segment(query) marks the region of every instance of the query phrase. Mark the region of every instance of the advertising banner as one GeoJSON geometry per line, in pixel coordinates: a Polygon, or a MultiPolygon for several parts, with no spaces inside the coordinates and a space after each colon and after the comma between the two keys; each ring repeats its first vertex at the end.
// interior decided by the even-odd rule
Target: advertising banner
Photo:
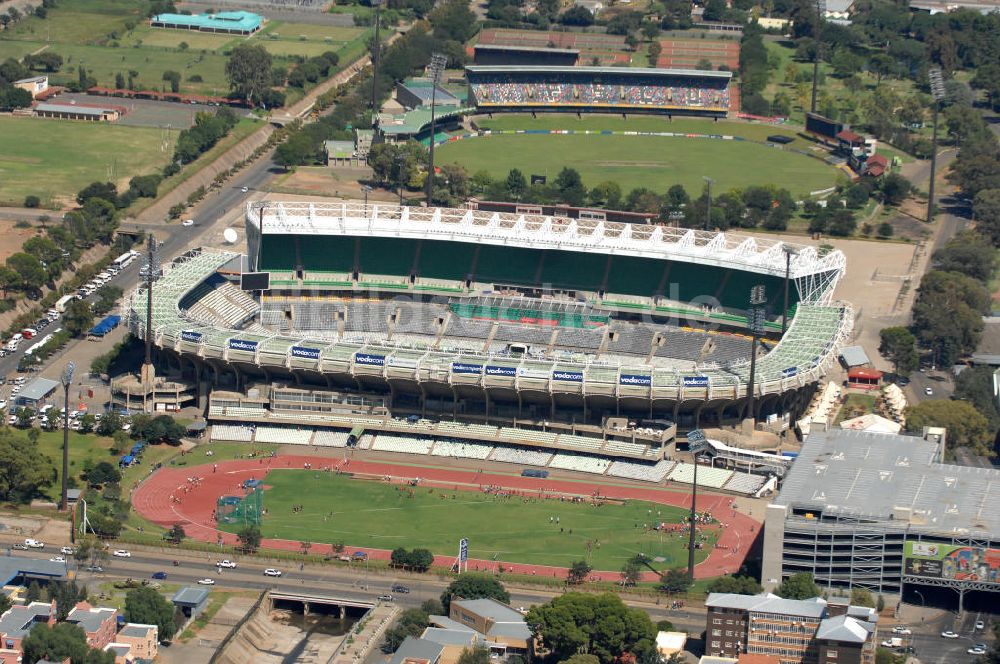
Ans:
{"type": "Polygon", "coordinates": [[[194,343],[200,343],[202,339],[202,334],[198,332],[185,330],[181,332],[181,340],[194,343]]]}
{"type": "Polygon", "coordinates": [[[231,350],[243,351],[252,353],[256,351],[258,345],[257,341],[237,339],[230,339],[228,342],[228,348],[231,350]]]}
{"type": "Polygon", "coordinates": [[[683,376],[683,386],[687,388],[707,388],[709,385],[709,378],[706,376],[683,376]]]}
{"type": "Polygon", "coordinates": [[[517,370],[515,367],[489,366],[486,366],[486,375],[491,376],[507,376],[512,377],[517,374],[517,370]]]}
{"type": "Polygon", "coordinates": [[[306,347],[293,346],[291,349],[291,356],[296,357],[313,360],[319,359],[320,355],[320,350],[306,347]]]}
{"type": "Polygon", "coordinates": [[[1000,584],[1000,549],[995,549],[922,542],[913,542],[907,541],[904,546],[905,569],[909,575],[1000,584]]]}
{"type": "Polygon", "coordinates": [[[452,363],[452,372],[460,374],[475,374],[477,375],[482,373],[483,365],[462,363],[454,362],[456,363],[452,363]]]}
{"type": "Polygon", "coordinates": [[[364,365],[377,366],[384,366],[385,362],[385,356],[362,353],[356,353],[354,357],[355,363],[364,365]]]}
{"type": "Polygon", "coordinates": [[[651,386],[651,376],[645,375],[640,375],[620,374],[619,381],[621,385],[640,386],[651,386]]]}
{"type": "Polygon", "coordinates": [[[574,382],[583,382],[583,372],[559,371],[552,371],[552,380],[574,382]]]}

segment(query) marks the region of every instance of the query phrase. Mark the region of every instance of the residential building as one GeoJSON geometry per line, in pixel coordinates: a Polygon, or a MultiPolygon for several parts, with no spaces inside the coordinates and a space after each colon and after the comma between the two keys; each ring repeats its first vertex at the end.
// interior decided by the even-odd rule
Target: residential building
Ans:
{"type": "Polygon", "coordinates": [[[17,80],[13,82],[14,87],[26,90],[31,94],[33,99],[46,92],[49,88],[48,76],[42,75],[17,80]]]}
{"type": "Polygon", "coordinates": [[[158,626],[138,623],[126,623],[114,638],[116,643],[130,646],[132,655],[136,658],[142,660],[154,660],[158,654],[158,626]]]}
{"type": "Polygon", "coordinates": [[[114,608],[100,607],[94,607],[85,601],[77,604],[67,615],[66,622],[79,625],[86,632],[88,646],[95,649],[102,649],[114,640],[117,632],[118,611],[114,608]]]}
{"type": "Polygon", "coordinates": [[[112,642],[106,645],[102,650],[113,652],[115,657],[115,664],[134,664],[137,659],[132,652],[131,646],[127,644],[117,643],[112,642]]]}
{"type": "Polygon", "coordinates": [[[477,599],[473,600],[453,599],[450,604],[450,619],[460,625],[472,629],[484,637],[493,653],[501,655],[516,654],[530,659],[534,637],[520,613],[501,603],[491,599],[477,599]]]}
{"type": "Polygon", "coordinates": [[[42,602],[33,602],[27,605],[16,605],[7,610],[0,618],[0,659],[9,658],[13,661],[18,661],[22,654],[21,643],[35,625],[41,624],[52,625],[56,623],[56,606],[54,601],[46,603],[42,602]]]}
{"type": "Polygon", "coordinates": [[[711,593],[706,603],[708,611],[706,621],[706,655],[741,659],[746,655],[762,655],[774,657],[783,664],[874,664],[877,614],[874,610],[815,598],[807,600],[788,600],[770,594],[750,595],[711,593]]]}

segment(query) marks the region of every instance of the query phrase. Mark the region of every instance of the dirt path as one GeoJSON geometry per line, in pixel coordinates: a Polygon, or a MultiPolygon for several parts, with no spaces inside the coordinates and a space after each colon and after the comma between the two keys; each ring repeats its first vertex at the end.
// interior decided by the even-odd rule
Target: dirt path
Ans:
{"type": "MultiPolygon", "coordinates": [[[[141,516],[164,527],[182,523],[189,537],[203,541],[237,544],[237,536],[216,530],[213,515],[218,497],[234,493],[234,488],[245,479],[262,477],[273,468],[302,468],[304,463],[316,464],[318,457],[282,455],[271,459],[229,461],[193,467],[160,469],[132,493],[132,505],[141,516]],[[188,478],[198,476],[201,480],[193,485],[188,478]]],[[[344,469],[351,473],[386,478],[389,483],[405,484],[417,476],[422,486],[434,486],[456,490],[478,491],[485,485],[500,487],[522,495],[567,496],[591,496],[596,489],[602,497],[641,500],[677,506],[690,506],[690,494],[675,487],[654,486],[650,487],[592,484],[550,479],[540,479],[443,468],[412,468],[375,461],[328,459],[332,470],[344,469]]],[[[698,511],[709,511],[721,525],[721,536],[707,559],[696,566],[695,578],[710,578],[738,571],[761,524],[736,510],[733,496],[706,493],[698,496],[698,511]]],[[[506,570],[519,574],[564,577],[566,568],[499,561],[506,570]]],[[[296,540],[264,539],[261,546],[270,549],[298,551],[302,545],[296,540]]],[[[498,561],[469,559],[469,569],[493,569],[498,561]]],[[[603,580],[620,581],[619,571],[597,571],[591,575],[603,580]]],[[[361,548],[375,559],[390,559],[390,550],[361,548]]],[[[447,568],[455,562],[454,556],[436,556],[434,565],[447,568]]],[[[310,551],[315,554],[332,553],[331,545],[317,542],[310,551]]],[[[643,575],[644,581],[656,581],[656,574],[648,572],[643,575]]]]}

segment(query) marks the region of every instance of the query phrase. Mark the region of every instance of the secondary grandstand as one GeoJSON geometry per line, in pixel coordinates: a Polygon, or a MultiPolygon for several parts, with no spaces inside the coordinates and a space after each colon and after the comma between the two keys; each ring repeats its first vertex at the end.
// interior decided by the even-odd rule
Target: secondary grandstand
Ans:
{"type": "Polygon", "coordinates": [[[469,86],[469,100],[481,113],[499,110],[636,112],[703,115],[723,117],[731,110],[730,84],[732,72],[647,68],[475,65],[465,67],[469,86]]]}
{"type": "MultiPolygon", "coordinates": [[[[536,448],[548,438],[553,449],[655,462],[662,454],[666,436],[641,429],[670,430],[672,421],[694,425],[737,421],[748,415],[749,344],[744,330],[749,287],[763,283],[772,302],[781,302],[787,244],[719,233],[579,219],[436,208],[426,209],[350,203],[253,203],[247,208],[248,268],[270,273],[270,287],[259,302],[229,281],[240,273],[240,256],[228,252],[192,251],[170,264],[153,290],[153,339],[166,366],[186,379],[216,386],[209,419],[222,423],[250,422],[286,428],[363,427],[388,433],[412,434],[411,424],[400,428],[400,417],[431,418],[434,440],[494,440],[498,444],[536,448]],[[645,421],[669,422],[648,428],[645,421]]],[[[755,415],[783,413],[803,407],[853,325],[850,306],[832,301],[832,292],[845,267],[842,253],[820,255],[814,247],[799,247],[790,264],[791,313],[788,331],[757,361],[755,415]]],[[[130,298],[128,309],[133,332],[143,337],[147,298],[142,288],[130,298]]],[[[780,307],[772,310],[768,330],[780,332],[780,307]]]]}

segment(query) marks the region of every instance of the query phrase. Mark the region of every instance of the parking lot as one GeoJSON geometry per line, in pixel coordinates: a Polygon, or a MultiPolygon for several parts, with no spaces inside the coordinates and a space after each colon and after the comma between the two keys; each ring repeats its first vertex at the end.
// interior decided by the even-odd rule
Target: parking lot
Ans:
{"type": "Polygon", "coordinates": [[[60,102],[102,106],[117,106],[125,108],[126,112],[115,124],[133,126],[170,128],[179,130],[191,127],[194,123],[196,114],[203,111],[214,113],[218,107],[208,105],[113,97],[63,92],[57,98],[60,102]]]}

